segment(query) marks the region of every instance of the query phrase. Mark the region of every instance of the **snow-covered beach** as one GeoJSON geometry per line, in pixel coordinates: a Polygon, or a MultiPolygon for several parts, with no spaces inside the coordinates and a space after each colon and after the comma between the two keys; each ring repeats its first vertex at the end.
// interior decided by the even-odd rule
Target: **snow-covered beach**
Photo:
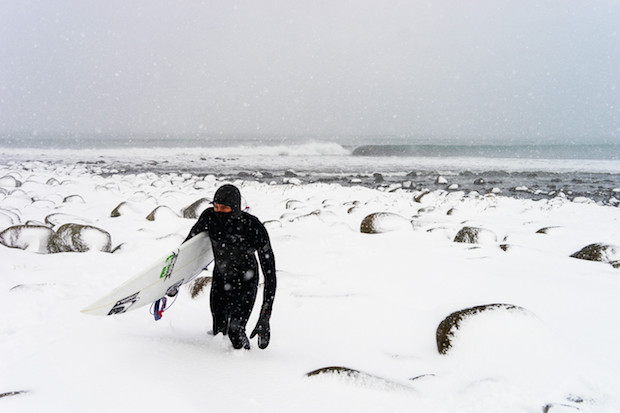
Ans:
{"type": "MultiPolygon", "coordinates": [[[[0,245],[2,272],[0,291],[4,312],[0,326],[1,345],[0,410],[9,412],[54,411],[146,411],[150,409],[186,411],[277,411],[582,412],[617,412],[620,408],[620,355],[620,337],[614,325],[619,316],[620,209],[612,204],[557,195],[525,200],[484,191],[391,186],[313,182],[296,177],[268,180],[256,166],[267,158],[223,157],[220,164],[235,172],[218,176],[175,167],[187,163],[137,153],[124,154],[138,164],[151,165],[151,170],[122,170],[99,152],[68,151],[60,156],[4,153],[0,167],[0,229],[19,228],[1,241],[17,248],[0,245]],[[189,284],[161,321],[155,322],[146,308],[110,318],[81,315],[80,310],[183,241],[195,219],[182,217],[192,203],[211,196],[225,181],[238,185],[252,212],[268,226],[276,258],[279,282],[272,322],[272,342],[267,350],[234,351],[226,338],[212,335],[207,292],[191,299],[189,284]],[[98,235],[84,240],[90,251],[46,253],[48,237],[66,223],[92,226],[110,235],[108,247],[98,235]],[[454,312],[492,304],[503,304],[470,314],[450,333],[451,347],[441,355],[436,334],[440,323],[454,312]],[[601,244],[603,263],[570,257],[591,244],[601,244]],[[458,233],[467,227],[478,230],[478,238],[455,242],[458,233]],[[373,213],[382,213],[369,223],[365,219],[373,213]],[[256,175],[238,176],[246,168],[256,175]]],[[[301,170],[308,157],[273,157],[272,168],[301,170]]],[[[616,173],[617,161],[609,161],[603,173],[616,173]]]]}

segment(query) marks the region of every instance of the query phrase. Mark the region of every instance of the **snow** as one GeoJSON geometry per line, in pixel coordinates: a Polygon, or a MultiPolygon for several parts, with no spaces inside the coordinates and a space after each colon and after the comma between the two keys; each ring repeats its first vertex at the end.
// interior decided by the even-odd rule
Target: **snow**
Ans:
{"type": "MultiPolygon", "coordinates": [[[[181,210],[203,197],[209,199],[224,181],[217,178],[159,173],[101,176],[86,167],[40,162],[23,167],[14,162],[0,165],[0,184],[6,192],[0,201],[2,231],[13,222],[47,222],[55,229],[67,222],[86,222],[111,234],[112,248],[124,244],[115,254],[96,251],[47,254],[0,246],[0,298],[3,310],[0,326],[0,393],[25,392],[0,398],[0,412],[94,412],[173,411],[416,412],[620,412],[620,335],[616,326],[619,315],[620,270],[607,263],[578,260],[569,256],[592,243],[620,244],[620,208],[573,202],[561,197],[538,201],[437,191],[414,200],[416,193],[399,188],[392,192],[330,184],[280,185],[236,180],[253,214],[268,224],[278,271],[278,287],[272,320],[272,343],[266,349],[234,350],[226,337],[208,335],[211,325],[208,293],[191,300],[189,286],[182,287],[175,305],[156,323],[145,308],[114,317],[92,317],[79,311],[179,244],[196,220],[182,218],[181,210]],[[507,303],[527,309],[529,316],[493,312],[464,322],[450,352],[440,356],[434,339],[438,324],[454,311],[491,303],[507,303]],[[361,234],[359,225],[369,213],[388,212],[412,221],[408,228],[376,234],[361,234]],[[453,243],[456,233],[465,226],[487,228],[497,235],[497,240],[476,244],[453,243]],[[361,373],[305,376],[316,369],[339,366],[357,370],[361,373]],[[165,206],[152,222],[146,217],[158,206],[165,206]],[[120,217],[110,213],[124,201],[120,217]]],[[[257,320],[256,310],[247,326],[250,332],[257,320]]]]}

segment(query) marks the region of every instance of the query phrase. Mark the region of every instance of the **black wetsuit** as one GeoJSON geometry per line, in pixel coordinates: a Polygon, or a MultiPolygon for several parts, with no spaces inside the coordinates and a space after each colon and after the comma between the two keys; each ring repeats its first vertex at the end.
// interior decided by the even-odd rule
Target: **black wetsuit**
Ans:
{"type": "Polygon", "coordinates": [[[259,280],[258,264],[255,255],[257,251],[265,281],[263,303],[260,316],[269,320],[276,290],[276,277],[275,262],[267,231],[261,222],[253,215],[237,210],[230,213],[215,212],[213,208],[208,208],[201,215],[187,237],[186,241],[201,232],[207,231],[211,240],[215,258],[210,299],[213,319],[213,335],[220,333],[229,334],[231,342],[238,348],[234,340],[248,339],[245,335],[245,328],[255,302],[259,280]]]}

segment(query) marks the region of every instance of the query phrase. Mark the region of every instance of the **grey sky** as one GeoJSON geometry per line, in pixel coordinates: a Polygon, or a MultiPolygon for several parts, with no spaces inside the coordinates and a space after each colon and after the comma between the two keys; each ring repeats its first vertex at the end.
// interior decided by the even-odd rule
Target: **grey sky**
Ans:
{"type": "Polygon", "coordinates": [[[0,132],[157,133],[267,134],[316,136],[392,134],[430,137],[602,140],[620,142],[620,0],[493,0],[449,1],[291,0],[287,1],[51,0],[0,0],[0,132]]]}

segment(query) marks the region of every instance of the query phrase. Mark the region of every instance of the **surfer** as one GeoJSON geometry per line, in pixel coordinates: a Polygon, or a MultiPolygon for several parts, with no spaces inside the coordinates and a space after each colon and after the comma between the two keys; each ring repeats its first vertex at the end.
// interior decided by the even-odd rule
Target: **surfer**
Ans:
{"type": "Polygon", "coordinates": [[[265,281],[262,307],[258,321],[250,337],[258,336],[258,345],[262,350],[268,346],[270,339],[270,320],[276,287],[276,278],[275,261],[268,234],[263,224],[254,216],[241,210],[241,194],[237,187],[228,184],[220,187],[215,194],[212,207],[205,210],[190,231],[185,241],[206,230],[211,240],[215,260],[210,297],[210,303],[213,320],[213,334],[223,333],[228,336],[235,349],[250,349],[250,343],[245,330],[256,299],[259,281],[258,264],[254,253],[257,253],[265,281]]]}

